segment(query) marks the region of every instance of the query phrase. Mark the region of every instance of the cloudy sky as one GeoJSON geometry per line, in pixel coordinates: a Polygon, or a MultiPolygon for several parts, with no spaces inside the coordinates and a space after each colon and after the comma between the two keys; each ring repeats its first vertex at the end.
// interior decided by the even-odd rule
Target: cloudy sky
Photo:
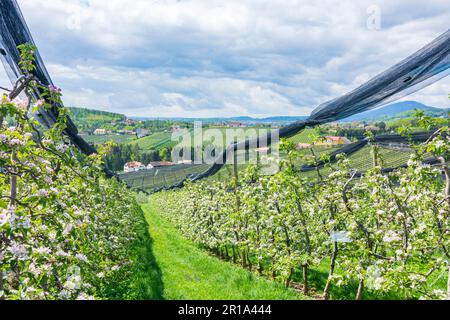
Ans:
{"type": "MultiPolygon", "coordinates": [[[[248,115],[253,116],[290,115],[306,115],[317,105],[345,93],[419,49],[449,28],[450,8],[447,0],[348,1],[344,0],[306,1],[296,0],[74,0],[19,0],[22,10],[54,82],[63,88],[65,105],[87,107],[124,113],[131,116],[175,116],[198,117],[248,115]]],[[[450,76],[407,98],[438,107],[449,107],[450,76]]]]}

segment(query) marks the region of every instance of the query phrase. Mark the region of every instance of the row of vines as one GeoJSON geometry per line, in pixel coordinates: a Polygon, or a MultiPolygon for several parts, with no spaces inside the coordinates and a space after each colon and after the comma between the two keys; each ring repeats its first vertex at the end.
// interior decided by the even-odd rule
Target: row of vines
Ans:
{"type": "MultiPolygon", "coordinates": [[[[376,165],[361,178],[349,165],[349,160],[342,155],[337,163],[327,165],[331,174],[312,180],[301,175],[294,165],[301,156],[291,143],[284,141],[282,147],[289,155],[280,163],[281,171],[273,176],[261,175],[257,166],[249,166],[242,175],[228,181],[211,181],[187,185],[186,189],[153,195],[152,199],[166,218],[175,224],[185,236],[223,258],[240,264],[246,268],[284,282],[288,286],[294,285],[306,294],[320,295],[324,299],[340,299],[338,295],[332,296],[333,288],[353,287],[353,297],[360,300],[369,292],[377,298],[393,292],[397,298],[443,299],[450,296],[446,283],[450,269],[450,180],[447,164],[450,143],[446,136],[447,128],[440,128],[427,143],[415,146],[407,167],[387,175],[381,172],[383,161],[376,146],[372,146],[372,157],[366,160],[376,165]],[[327,277],[323,286],[319,289],[310,279],[315,272],[325,268],[327,277]],[[424,156],[431,154],[440,161],[440,165],[433,167],[422,163],[424,156]]],[[[420,122],[426,127],[431,120],[422,115],[420,122]]]]}

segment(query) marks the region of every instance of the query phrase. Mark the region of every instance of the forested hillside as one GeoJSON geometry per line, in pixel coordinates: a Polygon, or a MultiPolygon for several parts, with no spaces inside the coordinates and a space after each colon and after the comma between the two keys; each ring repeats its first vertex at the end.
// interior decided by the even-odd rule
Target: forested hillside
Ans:
{"type": "Polygon", "coordinates": [[[125,115],[102,111],[89,109],[72,107],[73,108],[68,108],[71,117],[76,124],[80,132],[92,132],[98,128],[109,128],[113,127],[112,123],[118,123],[127,120],[125,115]]]}

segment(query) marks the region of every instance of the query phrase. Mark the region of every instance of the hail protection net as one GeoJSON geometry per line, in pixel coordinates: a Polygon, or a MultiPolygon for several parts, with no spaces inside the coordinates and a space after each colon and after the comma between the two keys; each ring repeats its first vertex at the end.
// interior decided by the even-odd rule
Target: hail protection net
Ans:
{"type": "MultiPolygon", "coordinates": [[[[16,0],[0,0],[0,56],[8,76],[13,84],[19,79],[22,75],[19,65],[20,57],[20,52],[17,47],[22,44],[28,43],[35,44],[18,5],[16,0]]],[[[67,128],[65,132],[71,142],[79,148],[84,154],[91,154],[95,152],[94,148],[83,140],[78,134],[78,130],[72,120],[68,116],[67,121],[67,128]]],[[[45,86],[52,85],[53,83],[47,71],[39,52],[36,52],[36,68],[33,73],[40,83],[45,86]]],[[[39,121],[44,125],[48,127],[53,126],[58,116],[58,109],[63,106],[56,105],[49,110],[41,110],[38,116],[39,121]]]]}
{"type": "MultiPolygon", "coordinates": [[[[291,124],[280,129],[279,138],[289,138],[298,133],[306,127],[312,127],[344,119],[353,115],[379,107],[427,86],[443,77],[447,76],[450,70],[450,30],[448,30],[421,49],[354,90],[336,99],[324,103],[316,108],[308,119],[291,124]]],[[[1,0],[0,5],[0,56],[9,76],[13,82],[20,76],[18,45],[26,43],[34,43],[16,0],[1,0]]],[[[186,180],[196,181],[217,174],[230,159],[234,159],[230,155],[239,150],[247,151],[263,144],[270,145],[273,141],[270,133],[261,137],[256,137],[232,144],[221,153],[212,165],[198,165],[193,168],[182,168],[179,174],[170,178],[161,171],[150,173],[163,181],[156,190],[176,188],[181,187],[186,180]]],[[[94,148],[83,140],[78,134],[76,126],[68,118],[68,127],[65,133],[70,139],[82,152],[89,154],[96,152],[94,148]]],[[[34,73],[41,83],[48,85],[53,83],[38,52],[37,53],[37,67],[34,73]]],[[[48,126],[53,124],[58,114],[58,106],[54,106],[50,111],[41,111],[39,118],[42,123],[48,126]]],[[[362,148],[368,143],[364,140],[351,145],[340,151],[350,154],[362,148]]],[[[121,176],[127,182],[131,177],[121,176]]],[[[398,139],[398,137],[388,137],[387,139],[398,139]]],[[[330,156],[334,159],[337,153],[330,156]]],[[[134,183],[136,179],[131,179],[134,183]]],[[[308,167],[303,168],[307,171],[308,167]]]]}

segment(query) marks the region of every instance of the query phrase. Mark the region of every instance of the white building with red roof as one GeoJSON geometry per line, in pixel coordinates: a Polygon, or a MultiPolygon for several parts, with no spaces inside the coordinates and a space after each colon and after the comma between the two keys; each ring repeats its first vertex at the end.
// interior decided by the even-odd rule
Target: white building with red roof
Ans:
{"type": "Polygon", "coordinates": [[[124,165],[124,171],[125,173],[136,172],[141,170],[145,170],[146,168],[146,167],[143,163],[135,161],[131,161],[133,162],[129,162],[124,165]]]}

